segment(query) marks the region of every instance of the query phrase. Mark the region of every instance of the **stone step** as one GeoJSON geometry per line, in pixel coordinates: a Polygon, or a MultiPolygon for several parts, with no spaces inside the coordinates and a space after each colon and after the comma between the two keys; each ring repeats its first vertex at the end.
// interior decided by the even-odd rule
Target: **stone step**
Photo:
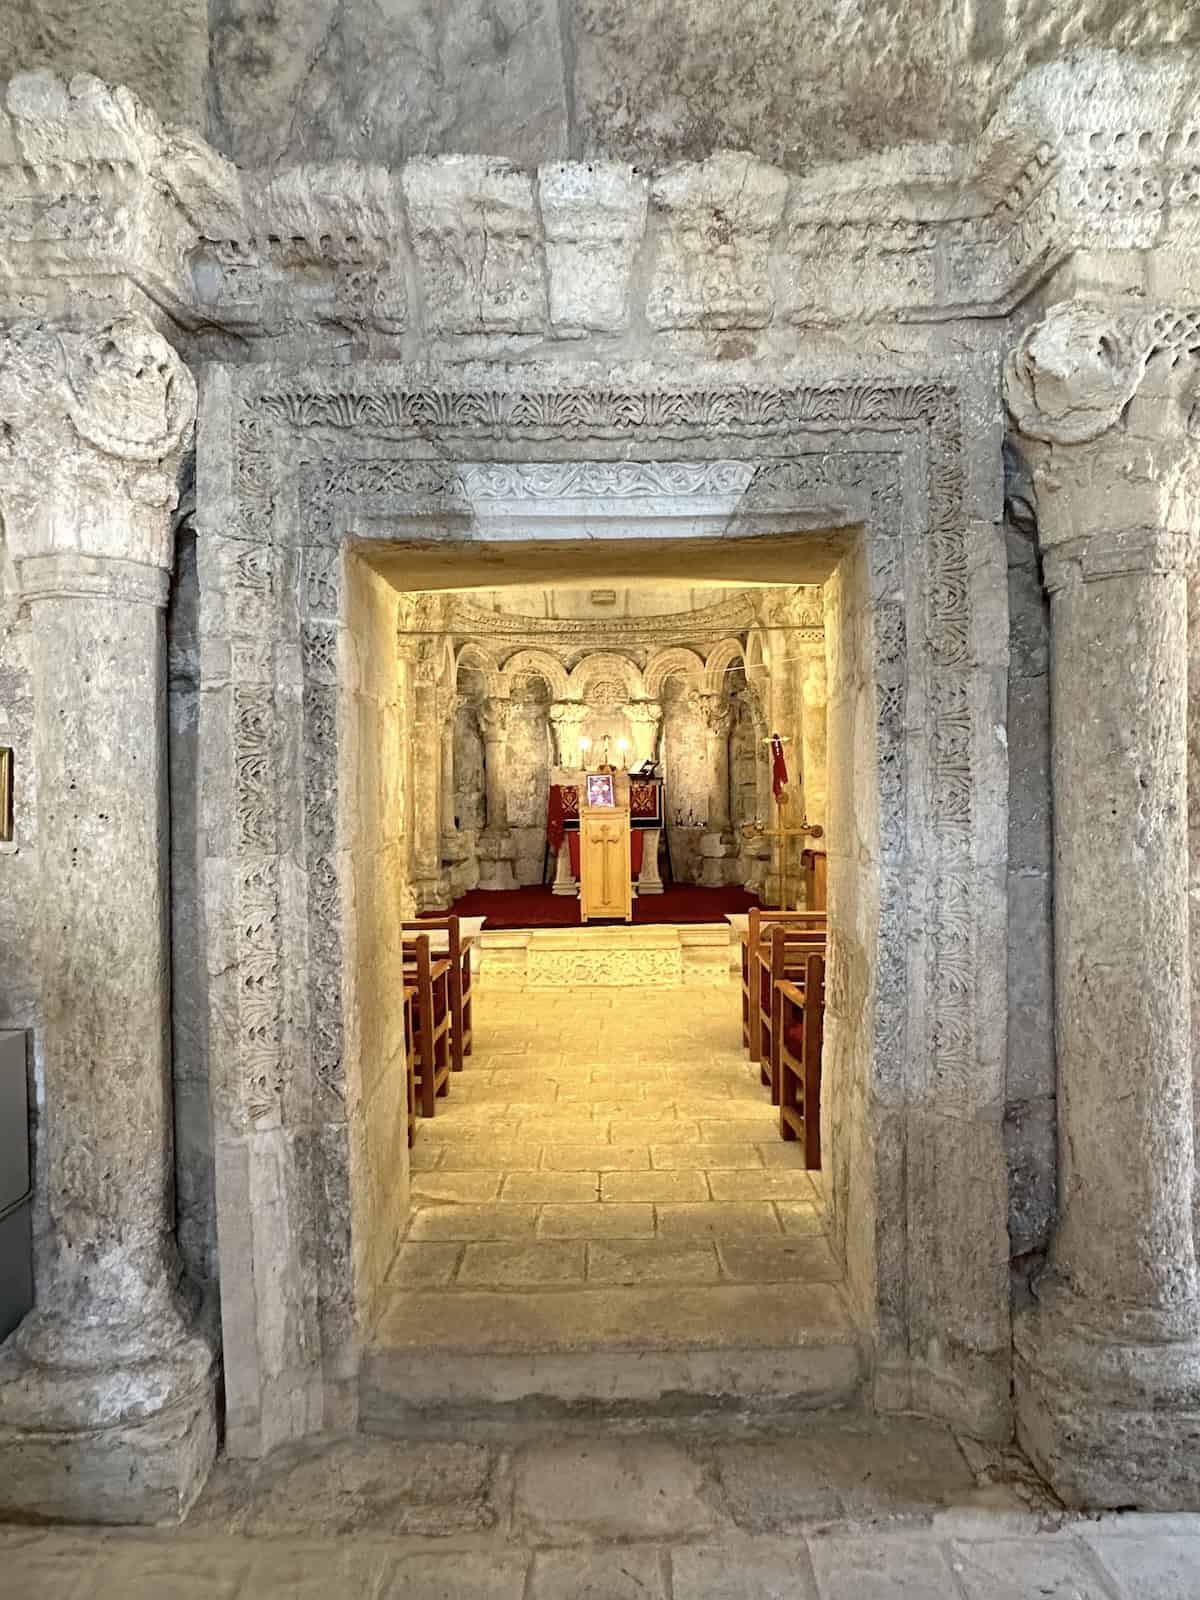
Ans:
{"type": "Polygon", "coordinates": [[[728,923],[712,924],[665,924],[488,931],[485,927],[478,941],[480,976],[490,983],[541,988],[570,987],[672,987],[705,980],[725,970],[736,957],[736,941],[728,923]]]}
{"type": "Polygon", "coordinates": [[[744,1416],[855,1405],[868,1369],[866,1349],[834,1284],[804,1283],[477,1293],[404,1292],[390,1299],[360,1368],[360,1426],[364,1432],[401,1435],[425,1422],[498,1416],[522,1420],[571,1416],[702,1417],[733,1411],[744,1416]]]}

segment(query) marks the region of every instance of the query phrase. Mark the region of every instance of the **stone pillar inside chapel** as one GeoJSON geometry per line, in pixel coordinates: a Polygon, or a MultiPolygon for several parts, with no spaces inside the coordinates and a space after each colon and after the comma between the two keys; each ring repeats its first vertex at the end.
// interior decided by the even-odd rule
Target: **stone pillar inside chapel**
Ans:
{"type": "Polygon", "coordinates": [[[195,416],[195,382],[169,345],[141,317],[126,316],[88,332],[59,333],[40,322],[9,330],[0,393],[7,445],[0,468],[0,507],[32,624],[40,878],[37,908],[49,1239],[37,1282],[37,1303],[0,1358],[0,1497],[48,1515],[151,1521],[180,1515],[206,1473],[216,1447],[214,1352],[197,1330],[175,1243],[168,986],[165,606],[172,560],[177,476],[195,416]],[[36,1456],[20,1445],[25,1428],[47,1439],[36,1456]]]}
{"type": "Polygon", "coordinates": [[[1033,474],[1045,580],[1051,603],[1051,680],[1055,935],[1055,1024],[1058,1060],[1059,1208],[1049,1267],[1016,1331],[1020,1439],[1070,1502],[1110,1504],[1138,1503],[1176,1504],[1191,1469],[1165,1442],[1162,1411],[1190,1407],[1200,1375],[1200,1318],[1192,1208],[1195,1181],[1188,841],[1188,572],[1193,559],[1200,488],[1200,453],[1189,429],[1196,378],[1194,323],[1165,308],[1082,299],[1053,306],[1007,363],[1007,401],[1033,474]]]}

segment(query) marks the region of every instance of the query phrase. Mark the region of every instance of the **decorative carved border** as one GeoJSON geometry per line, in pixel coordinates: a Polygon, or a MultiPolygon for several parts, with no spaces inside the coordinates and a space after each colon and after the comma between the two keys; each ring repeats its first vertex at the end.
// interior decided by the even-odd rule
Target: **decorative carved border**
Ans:
{"type": "MultiPolygon", "coordinates": [[[[303,666],[304,860],[307,878],[307,999],[314,1083],[342,1094],[341,935],[333,848],[336,831],[335,633],[340,603],[341,543],[366,495],[374,516],[395,514],[410,529],[423,508],[460,496],[469,478],[455,456],[482,471],[488,452],[536,456],[545,445],[595,451],[611,445],[661,458],[676,440],[711,453],[710,465],[738,485],[741,502],[797,510],[836,503],[859,508],[851,518],[865,523],[878,701],[881,875],[873,1069],[878,1080],[969,1102],[976,1061],[975,960],[978,912],[970,870],[974,799],[968,681],[970,620],[958,392],[950,382],[707,389],[462,389],[393,383],[370,374],[279,380],[241,394],[235,429],[239,584],[231,598],[243,969],[239,1008],[239,1047],[247,1076],[246,1123],[259,1127],[282,1115],[287,1089],[280,1019],[285,961],[274,879],[284,844],[273,830],[270,796],[278,780],[279,736],[270,737],[270,695],[285,692],[272,646],[284,600],[278,584],[289,560],[296,571],[303,666]],[[910,906],[917,891],[909,876],[906,688],[915,669],[929,709],[923,868],[932,924],[924,1053],[919,1086],[907,1054],[910,906]],[[926,526],[904,538],[902,456],[916,444],[925,474],[926,526]],[[280,516],[274,464],[283,459],[302,462],[291,520],[280,516]],[[909,661],[906,588],[921,584],[923,615],[919,657],[909,661]]],[[[627,493],[637,483],[710,484],[702,461],[685,476],[657,458],[621,475],[627,493]]],[[[542,481],[603,484],[611,477],[591,463],[567,463],[542,481]]],[[[892,1347],[907,1340],[907,1311],[893,1296],[883,1313],[892,1347]]],[[[528,470],[497,461],[495,482],[529,482],[528,470]]],[[[829,1003],[840,1004],[836,962],[829,1003]]]]}

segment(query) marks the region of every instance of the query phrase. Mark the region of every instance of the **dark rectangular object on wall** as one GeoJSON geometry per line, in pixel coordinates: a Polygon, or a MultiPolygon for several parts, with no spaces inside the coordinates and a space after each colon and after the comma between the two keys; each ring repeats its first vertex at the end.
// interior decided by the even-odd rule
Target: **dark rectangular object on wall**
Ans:
{"type": "Polygon", "coordinates": [[[34,1295],[32,1268],[32,1201],[29,1195],[15,1205],[0,1213],[0,1342],[8,1337],[32,1308],[34,1295]]]}
{"type": "Polygon", "coordinates": [[[29,1139],[26,1057],[27,1034],[20,1030],[0,1030],[0,1213],[26,1197],[30,1188],[29,1139]]]}
{"type": "Polygon", "coordinates": [[[8,1336],[31,1308],[33,1303],[31,1201],[26,1054],[28,1036],[22,1031],[0,1031],[0,1341],[8,1336]]]}

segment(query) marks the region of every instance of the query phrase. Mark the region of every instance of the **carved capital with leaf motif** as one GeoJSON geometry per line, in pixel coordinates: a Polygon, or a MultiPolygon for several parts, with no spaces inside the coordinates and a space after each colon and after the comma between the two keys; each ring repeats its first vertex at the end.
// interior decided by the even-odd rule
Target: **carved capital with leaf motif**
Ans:
{"type": "Polygon", "coordinates": [[[119,591],[134,599],[162,595],[165,580],[138,571],[167,574],[173,564],[173,511],[178,502],[177,471],[192,437],[197,393],[192,375],[169,344],[145,319],[130,314],[84,333],[57,330],[39,321],[7,329],[0,347],[0,504],[7,536],[26,594],[119,591]]]}
{"type": "Polygon", "coordinates": [[[1050,563],[1046,582],[1055,587],[1060,555],[1099,575],[1183,565],[1189,560],[1194,538],[1196,494],[1200,488],[1200,433],[1196,419],[1200,310],[1109,306],[1071,301],[1051,307],[1042,321],[1029,329],[1005,365],[1005,397],[1018,444],[1032,471],[1036,493],[1039,542],[1050,563]]]}

